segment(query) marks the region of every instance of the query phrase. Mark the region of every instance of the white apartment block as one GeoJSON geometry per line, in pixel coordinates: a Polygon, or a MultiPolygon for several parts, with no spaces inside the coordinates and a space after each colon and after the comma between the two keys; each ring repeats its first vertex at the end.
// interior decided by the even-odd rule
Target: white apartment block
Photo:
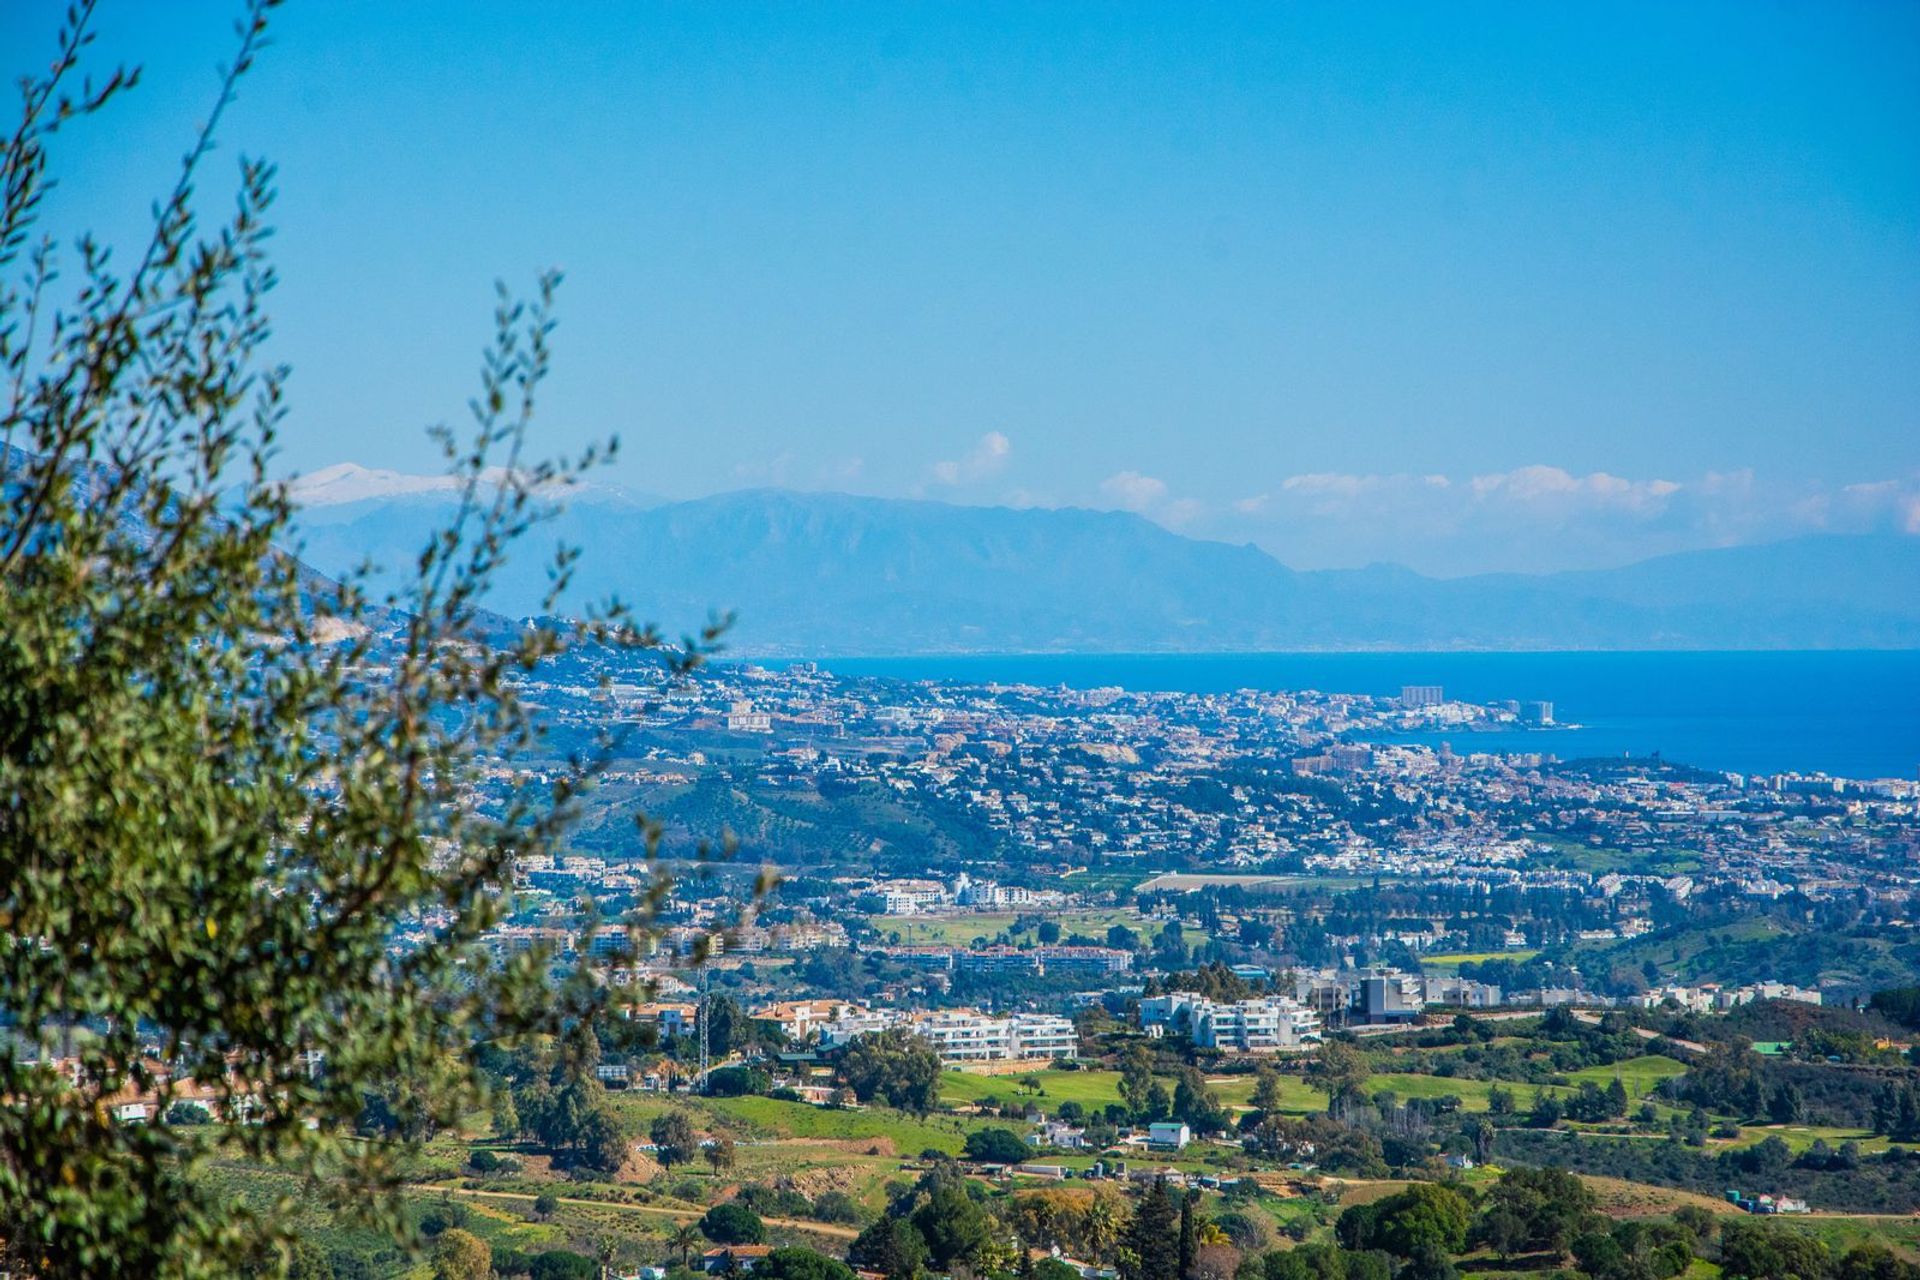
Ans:
{"type": "Polygon", "coordinates": [[[751,701],[739,700],[731,704],[726,724],[730,732],[772,733],[771,714],[756,709],[751,701]]]}
{"type": "Polygon", "coordinates": [[[944,1061],[955,1062],[1008,1060],[1014,1058],[1010,1020],[987,1017],[970,1011],[957,1010],[937,1012],[922,1016],[911,1024],[918,1033],[931,1042],[944,1061]]]}
{"type": "Polygon", "coordinates": [[[1710,982],[1696,986],[1668,985],[1631,998],[1629,1003],[1648,1008],[1655,1008],[1670,1000],[1683,1009],[1702,1013],[1728,1010],[1758,999],[1788,1000],[1815,1005],[1823,1004],[1823,996],[1818,990],[1802,988],[1791,984],[1770,981],[1729,989],[1710,982]]]}
{"type": "Polygon", "coordinates": [[[1302,1048],[1319,1040],[1320,1020],[1317,1013],[1296,1001],[1280,996],[1261,997],[1232,1003],[1214,1002],[1195,993],[1177,992],[1143,1000],[1140,1005],[1141,1024],[1148,1029],[1159,1027],[1189,1034],[1197,1046],[1238,1052],[1263,1053],[1302,1048]]]}
{"type": "Polygon", "coordinates": [[[1053,1015],[1025,1013],[999,1017],[965,1009],[937,1011],[907,1015],[896,1011],[870,1011],[851,1009],[843,1016],[817,1024],[822,1048],[838,1048],[860,1035],[903,1025],[930,1042],[944,1062],[957,1063],[1065,1058],[1077,1058],[1077,1034],[1071,1020],[1053,1015]]]}
{"type": "Polygon", "coordinates": [[[883,899],[885,913],[891,915],[914,914],[926,908],[942,904],[949,898],[945,887],[938,882],[929,880],[901,879],[878,882],[872,890],[883,899]]]}
{"type": "Polygon", "coordinates": [[[811,1038],[819,1029],[840,1019],[871,1016],[866,1008],[844,1001],[829,999],[769,1003],[753,1010],[751,1016],[756,1019],[775,1023],[791,1041],[802,1042],[811,1038]]]}
{"type": "Polygon", "coordinates": [[[1039,1014],[1016,1014],[1010,1019],[1012,1056],[1017,1059],[1075,1059],[1078,1055],[1078,1037],[1073,1022],[1063,1017],[1039,1014]]]}

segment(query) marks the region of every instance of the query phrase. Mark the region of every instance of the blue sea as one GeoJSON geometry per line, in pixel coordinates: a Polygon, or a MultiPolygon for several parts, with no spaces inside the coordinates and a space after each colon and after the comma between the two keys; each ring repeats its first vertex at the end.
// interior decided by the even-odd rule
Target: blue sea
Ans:
{"type": "Polygon", "coordinates": [[[1579,728],[1423,735],[1414,740],[1451,742],[1456,750],[1543,751],[1563,757],[1660,753],[1668,760],[1739,773],[1817,772],[1853,778],[1914,777],[1920,768],[1920,651],[1823,652],[1435,653],[943,656],[825,660],[819,665],[838,674],[977,682],[997,681],[1080,687],[1118,686],[1137,691],[1311,690],[1394,695],[1407,684],[1439,684],[1450,698],[1479,703],[1507,699],[1552,701],[1557,719],[1579,728]]]}

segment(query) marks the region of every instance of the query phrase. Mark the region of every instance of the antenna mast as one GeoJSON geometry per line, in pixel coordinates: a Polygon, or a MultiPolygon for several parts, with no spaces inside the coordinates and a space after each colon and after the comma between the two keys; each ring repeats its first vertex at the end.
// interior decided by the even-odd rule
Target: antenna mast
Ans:
{"type": "Polygon", "coordinates": [[[710,970],[703,964],[701,969],[700,994],[697,1005],[696,1018],[699,1037],[699,1070],[696,1083],[699,1090],[704,1091],[710,1067],[710,970]]]}

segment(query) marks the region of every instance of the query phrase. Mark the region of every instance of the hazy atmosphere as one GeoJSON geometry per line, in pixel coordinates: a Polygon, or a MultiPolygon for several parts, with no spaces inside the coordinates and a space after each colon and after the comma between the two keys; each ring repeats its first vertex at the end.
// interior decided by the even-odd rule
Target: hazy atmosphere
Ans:
{"type": "MultiPolygon", "coordinates": [[[[1920,76],[1920,11],[1909,5],[1506,7],[952,7],[337,2],[289,7],[223,138],[219,163],[258,150],[278,161],[276,344],[297,389],[282,465],[309,473],[343,461],[410,474],[434,470],[422,426],[457,416],[495,282],[565,268],[558,363],[537,433],[550,450],[618,432],[627,454],[602,480],[670,499],[767,486],[968,503],[1127,509],[1188,535],[1256,544],[1298,569],[1397,562],[1431,574],[1614,566],[1664,552],[1830,532],[1920,532],[1920,76]]],[[[203,110],[231,32],[227,4],[117,5],[99,56],[142,55],[139,116],[70,137],[51,211],[106,232],[131,230],[203,110]]],[[[37,54],[47,7],[13,3],[0,12],[0,50],[23,72],[37,54]]]]}
{"type": "Polygon", "coordinates": [[[812,3],[807,0],[0,0],[0,62],[20,88],[0,136],[0,1280],[1920,1280],[1920,3],[812,3]]]}

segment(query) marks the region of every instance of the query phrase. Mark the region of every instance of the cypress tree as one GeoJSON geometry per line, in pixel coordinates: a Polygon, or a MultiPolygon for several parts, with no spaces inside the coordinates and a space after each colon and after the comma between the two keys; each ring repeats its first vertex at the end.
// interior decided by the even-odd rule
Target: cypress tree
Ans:
{"type": "Polygon", "coordinates": [[[1197,1250],[1195,1210],[1198,1193],[1191,1190],[1180,1200],[1178,1274],[1183,1278],[1191,1274],[1197,1250]]]}
{"type": "Polygon", "coordinates": [[[1123,1235],[1119,1269],[1121,1280],[1180,1280],[1179,1213],[1163,1180],[1158,1180],[1137,1205],[1123,1235]]]}

